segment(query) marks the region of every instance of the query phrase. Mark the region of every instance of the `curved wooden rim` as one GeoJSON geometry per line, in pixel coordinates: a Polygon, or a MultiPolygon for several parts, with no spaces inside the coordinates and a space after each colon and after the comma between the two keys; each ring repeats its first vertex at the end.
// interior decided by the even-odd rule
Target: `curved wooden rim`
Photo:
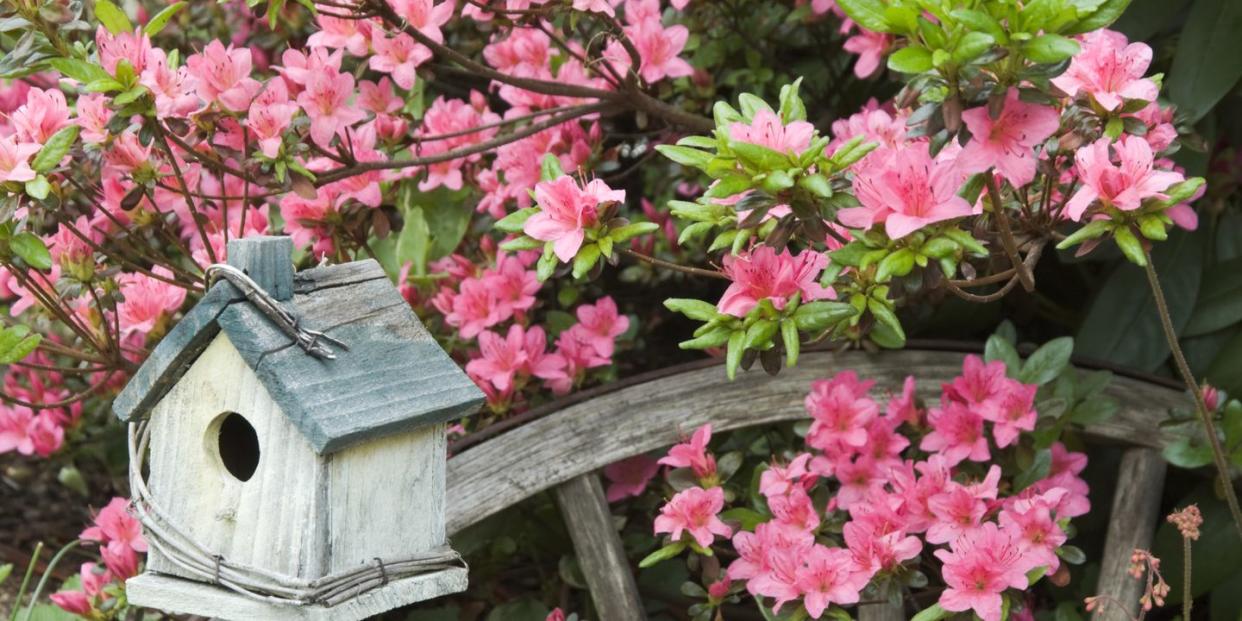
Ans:
{"type": "MultiPolygon", "coordinates": [[[[726,382],[715,360],[706,360],[640,375],[580,393],[528,412],[521,424],[450,458],[448,465],[448,532],[454,533],[528,497],[619,460],[674,444],[694,429],[709,422],[719,431],[805,418],[803,402],[811,381],[850,368],[862,377],[876,380],[875,394],[898,392],[906,376],[917,371],[920,395],[930,399],[938,395],[940,384],[959,374],[963,357],[960,344],[944,347],[881,353],[805,351],[797,366],[771,378],[758,369],[740,374],[734,382],[726,382]]],[[[1087,435],[1098,440],[1161,448],[1170,434],[1159,426],[1167,409],[1190,405],[1184,392],[1149,377],[1119,370],[1107,393],[1122,405],[1116,417],[1087,428],[1087,435]]],[[[1081,366],[1090,367],[1089,361],[1075,360],[1081,366]]]]}

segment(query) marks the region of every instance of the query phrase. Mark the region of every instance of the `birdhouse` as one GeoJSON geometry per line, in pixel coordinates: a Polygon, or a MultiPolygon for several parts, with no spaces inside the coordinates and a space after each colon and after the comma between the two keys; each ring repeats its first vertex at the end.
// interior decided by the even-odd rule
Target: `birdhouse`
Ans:
{"type": "Polygon", "coordinates": [[[228,265],[208,269],[215,281],[198,304],[167,334],[114,402],[114,412],[129,424],[133,504],[151,546],[145,572],[127,581],[128,600],[134,605],[222,619],[359,619],[414,602],[466,589],[466,567],[448,545],[445,530],[446,422],[475,411],[484,395],[436,343],[373,259],[294,272],[289,237],[256,237],[228,243],[228,265]]]}

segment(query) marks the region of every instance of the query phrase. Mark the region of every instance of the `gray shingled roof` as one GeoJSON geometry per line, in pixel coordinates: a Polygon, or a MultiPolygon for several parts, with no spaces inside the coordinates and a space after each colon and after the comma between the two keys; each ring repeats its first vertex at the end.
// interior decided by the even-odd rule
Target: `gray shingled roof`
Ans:
{"type": "Polygon", "coordinates": [[[337,351],[337,360],[322,360],[307,354],[249,303],[228,281],[220,280],[164,338],[113,403],[114,412],[123,421],[142,419],[163,398],[222,329],[279,405],[321,455],[364,441],[474,413],[485,396],[436,343],[374,260],[309,269],[293,276],[293,299],[281,302],[306,328],[319,330],[348,344],[349,351],[337,351]]]}

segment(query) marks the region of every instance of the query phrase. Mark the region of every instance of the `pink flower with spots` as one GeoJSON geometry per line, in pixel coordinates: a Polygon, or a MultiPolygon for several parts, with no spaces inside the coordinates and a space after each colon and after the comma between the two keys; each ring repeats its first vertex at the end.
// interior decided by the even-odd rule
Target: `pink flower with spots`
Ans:
{"type": "MultiPolygon", "coordinates": [[[[197,80],[191,77],[187,66],[183,66],[173,69],[168,66],[167,58],[163,50],[155,49],[148,54],[148,65],[141,75],[140,83],[151,91],[155,99],[157,116],[164,118],[171,117],[186,117],[200,107],[201,102],[195,94],[197,80]]],[[[79,99],[79,113],[81,113],[81,103],[79,99]]]]}
{"type": "Polygon", "coordinates": [[[1024,431],[1029,432],[1034,430],[1038,414],[1034,406],[1034,399],[1039,386],[1013,382],[1009,390],[1000,401],[989,420],[993,422],[993,435],[998,447],[1003,448],[1017,442],[1020,434],[1024,431]]]}
{"type": "Polygon", "coordinates": [[[841,604],[848,605],[857,603],[861,591],[871,579],[872,572],[856,566],[849,550],[845,548],[830,548],[816,544],[805,558],[806,566],[799,574],[798,585],[803,594],[803,601],[807,611],[812,618],[818,619],[831,604],[841,604]]]}
{"type": "Polygon", "coordinates": [[[609,482],[606,492],[608,503],[616,502],[625,498],[641,496],[659,469],[658,461],[646,455],[637,456],[609,464],[603,468],[603,474],[609,482]]]}
{"type": "Polygon", "coordinates": [[[1047,492],[1033,497],[1014,500],[1011,505],[1001,510],[998,520],[1001,527],[1015,536],[1017,542],[1035,567],[1044,566],[1048,574],[1055,573],[1061,565],[1056,550],[1067,541],[1067,535],[1057,523],[1055,509],[1068,492],[1062,488],[1055,488],[1047,492]]]}
{"type": "Polygon", "coordinates": [[[440,28],[452,18],[456,2],[449,0],[436,4],[434,0],[388,0],[389,4],[398,15],[406,20],[408,24],[437,43],[443,43],[443,36],[440,28]]]}
{"type": "Polygon", "coordinates": [[[107,105],[107,99],[103,94],[83,94],[79,96],[76,103],[77,113],[77,123],[81,129],[80,136],[84,142],[92,144],[100,144],[107,140],[108,132],[107,125],[112,116],[112,112],[107,105]]]}
{"type": "Polygon", "coordinates": [[[776,309],[783,310],[793,294],[801,294],[802,303],[836,297],[834,292],[818,283],[817,278],[829,262],[827,255],[811,250],[805,250],[796,256],[785,250],[778,254],[771,246],[762,245],[747,253],[725,256],[723,263],[723,271],[732,281],[716,306],[720,312],[742,318],[762,300],[770,300],[776,309]]]}
{"type": "Polygon", "coordinates": [[[984,419],[964,405],[957,402],[948,402],[937,408],[932,408],[929,413],[929,422],[933,431],[925,436],[920,443],[920,450],[937,452],[944,456],[946,463],[951,466],[967,459],[979,462],[987,461],[990,456],[987,439],[984,433],[984,419]]]}
{"type": "Polygon", "coordinates": [[[150,54],[153,50],[149,38],[140,31],[134,32],[124,32],[113,34],[102,25],[97,28],[95,39],[100,65],[110,74],[115,75],[118,65],[122,60],[127,62],[134,71],[139,74],[143,72],[150,54]]]}
{"type": "Polygon", "coordinates": [[[987,511],[987,504],[962,486],[951,482],[945,491],[930,498],[928,502],[928,507],[937,520],[928,529],[925,536],[927,542],[935,544],[949,543],[972,532],[980,526],[987,511]]]}
{"type": "Polygon", "coordinates": [[[26,142],[19,142],[15,135],[8,136],[0,136],[0,182],[23,182],[30,181],[36,178],[37,174],[30,166],[29,159],[41,150],[41,144],[26,142]]]}
{"type": "Polygon", "coordinates": [[[258,143],[260,152],[268,158],[276,158],[282,145],[284,135],[299,107],[289,100],[284,81],[272,80],[263,93],[256,97],[250,108],[246,121],[250,134],[258,143]]]}
{"type": "Polygon", "coordinates": [[[54,89],[45,90],[31,87],[26,96],[26,102],[11,114],[11,122],[16,137],[23,142],[44,143],[59,130],[71,124],[71,114],[64,95],[61,91],[54,89]]]}
{"type": "Polygon", "coordinates": [[[365,112],[349,104],[349,100],[353,96],[355,81],[350,73],[318,73],[311,76],[306,84],[306,88],[297,96],[297,102],[311,119],[310,133],[312,140],[324,148],[328,147],[335,136],[340,136],[344,140],[351,125],[366,118],[365,112]]]}
{"type": "Polygon", "coordinates": [[[674,542],[681,540],[684,534],[688,534],[700,546],[706,548],[713,543],[715,536],[728,537],[732,536],[732,530],[717,517],[723,508],[724,500],[724,489],[719,487],[707,489],[692,487],[678,493],[666,504],[661,508],[661,515],[657,516],[654,522],[654,533],[669,533],[674,542]]]}
{"type": "MultiPolygon", "coordinates": [[[[125,298],[117,307],[123,337],[136,333],[144,335],[152,330],[160,320],[175,313],[185,301],[186,289],[141,273],[128,273],[118,277],[118,285],[125,298]]],[[[157,266],[152,269],[153,274],[171,279],[173,274],[166,267],[157,266]]]]}
{"type": "Polygon", "coordinates": [[[125,498],[115,497],[94,517],[94,524],[83,531],[78,537],[105,545],[116,542],[137,552],[147,552],[148,546],[142,533],[141,524],[128,510],[129,503],[125,498]]]}
{"type": "Polygon", "coordinates": [[[843,525],[843,536],[852,556],[852,562],[857,566],[873,573],[893,571],[905,561],[916,558],[923,548],[922,541],[917,537],[898,530],[883,531],[878,523],[868,520],[855,519],[843,525]]]}
{"type": "Polygon", "coordinates": [[[1034,149],[1055,132],[1059,125],[1059,114],[1054,108],[1020,101],[1017,88],[1011,88],[1007,93],[1002,111],[998,118],[993,119],[986,106],[970,109],[962,113],[962,120],[973,136],[957,156],[957,163],[963,173],[974,174],[993,168],[1015,187],[1024,187],[1033,180],[1036,172],[1036,156],[1034,149]]]}
{"type": "Polygon", "coordinates": [[[958,401],[971,406],[979,415],[986,419],[994,419],[1001,402],[1010,390],[1013,383],[1006,377],[1006,368],[1003,362],[999,361],[984,362],[979,355],[969,355],[964,359],[961,374],[943,386],[944,399],[958,401]]]}
{"type": "Polygon", "coordinates": [[[353,56],[365,56],[369,50],[370,36],[373,28],[371,23],[365,20],[346,19],[329,16],[321,13],[316,16],[316,22],[321,29],[311,35],[307,40],[307,47],[324,47],[332,49],[343,49],[353,56]]]}
{"type": "Polygon", "coordinates": [[[583,304],[576,309],[576,315],[584,333],[591,345],[601,357],[611,358],[614,352],[615,340],[629,328],[629,318],[619,314],[616,304],[611,297],[602,297],[593,305],[583,304]]]}
{"type": "Polygon", "coordinates": [[[888,153],[887,165],[866,166],[854,179],[853,186],[861,206],[843,209],[838,212],[839,221],[848,227],[868,229],[882,222],[890,239],[899,239],[919,229],[934,223],[970,215],[972,211],[971,205],[957,194],[962,177],[952,160],[933,160],[925,142],[906,145],[888,153]]]}
{"type": "Polygon", "coordinates": [[[625,201],[625,191],[612,189],[600,179],[594,179],[583,186],[567,174],[554,180],[538,183],[535,188],[535,200],[540,210],[525,221],[523,228],[524,233],[534,239],[553,242],[554,253],[562,262],[569,262],[576,256],[584,241],[586,229],[593,228],[598,224],[601,208],[611,203],[625,201]]]}
{"type": "Polygon", "coordinates": [[[1032,567],[1010,533],[989,522],[967,536],[953,542],[950,550],[937,550],[934,555],[943,562],[943,575],[948,588],[940,595],[939,604],[946,610],[956,612],[972,610],[984,621],[1000,621],[1002,609],[1002,592],[1008,588],[1025,589],[1028,584],[1026,573],[1032,567]]]}
{"type": "Polygon", "coordinates": [[[1152,59],[1152,49],[1143,42],[1129,43],[1123,34],[1105,29],[1086,34],[1081,39],[1081,51],[1076,54],[1065,72],[1051,81],[1053,85],[1073,98],[1081,94],[1089,95],[1103,110],[1114,111],[1121,107],[1125,100],[1156,101],[1159,88],[1151,79],[1142,78],[1152,59]]]}
{"type": "Polygon", "coordinates": [[[705,424],[694,432],[689,442],[677,444],[670,449],[667,455],[659,460],[659,464],[677,468],[691,468],[697,477],[702,478],[715,474],[716,470],[716,463],[713,456],[706,451],[712,435],[712,428],[710,424],[705,424]]]}
{"type": "Polygon", "coordinates": [[[514,386],[515,379],[530,376],[550,379],[563,375],[563,361],[546,354],[546,336],[542,329],[536,326],[526,330],[518,325],[512,325],[504,337],[488,330],[478,334],[480,357],[470,361],[465,368],[472,376],[491,383],[498,391],[505,392],[514,386]]]}
{"type": "Polygon", "coordinates": [[[185,58],[190,76],[194,77],[199,97],[210,103],[217,102],[227,110],[238,112],[247,110],[252,100],[262,88],[261,84],[250,76],[252,65],[252,57],[250,48],[234,48],[231,44],[226,48],[220,41],[214,40],[200,53],[185,58]]]}
{"type": "Polygon", "coordinates": [[[369,67],[378,72],[390,74],[394,83],[404,89],[410,89],[414,86],[418,67],[432,57],[431,50],[415,42],[413,38],[403,33],[390,38],[386,37],[382,30],[376,28],[372,33],[372,45],[375,53],[369,59],[369,67]]]}
{"type": "Polygon", "coordinates": [[[735,141],[759,145],[783,153],[800,154],[810,146],[815,129],[810,123],[803,121],[795,121],[785,125],[777,114],[771,110],[761,109],[755,113],[750,125],[739,122],[730,125],[730,138],[735,141]]]}
{"type": "Polygon", "coordinates": [[[768,498],[789,493],[795,487],[803,487],[804,481],[813,480],[809,478],[810,473],[807,466],[812,457],[811,453],[801,453],[784,466],[774,464],[765,469],[761,475],[759,490],[761,494],[768,498]]]}
{"type": "Polygon", "coordinates": [[[1145,198],[1167,198],[1163,191],[1185,179],[1179,172],[1154,170],[1154,157],[1149,143],[1141,137],[1125,135],[1112,145],[1107,137],[1080,148],[1075,155],[1075,170],[1083,184],[1067,203],[1067,213],[1072,220],[1079,221],[1091,206],[1097,204],[1125,211],[1137,210],[1145,198]],[[1109,148],[1115,153],[1118,163],[1114,165],[1109,148]]]}

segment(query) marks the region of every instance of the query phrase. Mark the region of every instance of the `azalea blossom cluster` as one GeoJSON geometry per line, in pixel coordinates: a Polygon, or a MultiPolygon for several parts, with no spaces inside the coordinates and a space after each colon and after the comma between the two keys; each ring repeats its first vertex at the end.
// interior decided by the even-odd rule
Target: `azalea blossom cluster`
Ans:
{"type": "Polygon", "coordinates": [[[103,610],[118,610],[114,605],[105,605],[108,600],[115,599],[123,587],[124,581],[138,574],[142,560],[141,555],[147,552],[148,547],[139,522],[128,511],[129,502],[122,498],[114,498],[96,514],[93,525],[84,530],[79,537],[81,540],[98,544],[103,566],[93,562],[88,562],[81,565],[79,570],[80,590],[63,590],[52,595],[51,600],[63,610],[87,618],[103,618],[103,610]]]}
{"type": "Polygon", "coordinates": [[[674,446],[660,464],[685,470],[694,484],[672,495],[654,521],[654,532],[667,535],[674,552],[688,546],[705,555],[715,546],[736,552],[708,603],[718,605],[742,588],[775,612],[801,606],[811,618],[822,618],[828,609],[882,596],[887,584],[904,582],[924,563],[935,562],[945,587],[937,604],[945,611],[971,611],[985,621],[999,621],[1005,597],[1018,610],[1028,587],[1044,575],[1061,584],[1069,579],[1060,554],[1067,540],[1069,519],[1089,512],[1088,485],[1079,477],[1087,458],[1058,442],[1051,445],[1051,465],[1044,476],[1022,487],[1002,471],[1002,454],[1034,428],[1036,387],[1007,377],[1004,363],[969,356],[959,376],[943,385],[938,403],[925,409],[917,397],[914,377],[907,378],[902,391],[883,404],[872,397],[873,383],[849,371],[813,383],[805,403],[811,421],[805,435],[806,450],[774,461],[762,470],[758,484],[757,514],[739,523],[746,510],[727,510],[748,505],[744,494],[727,493],[710,450],[711,426],[700,428],[687,443],[674,446]]]}

